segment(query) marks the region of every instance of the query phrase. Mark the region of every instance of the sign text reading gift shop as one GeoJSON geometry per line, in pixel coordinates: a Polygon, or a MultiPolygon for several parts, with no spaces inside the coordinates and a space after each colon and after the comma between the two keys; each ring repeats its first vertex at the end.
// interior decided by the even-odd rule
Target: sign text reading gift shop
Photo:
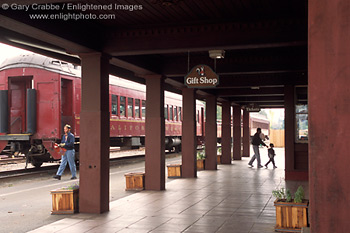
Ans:
{"type": "Polygon", "coordinates": [[[197,65],[186,75],[184,80],[185,84],[188,88],[209,88],[216,87],[219,83],[219,78],[218,76],[209,66],[205,65],[197,65]]]}

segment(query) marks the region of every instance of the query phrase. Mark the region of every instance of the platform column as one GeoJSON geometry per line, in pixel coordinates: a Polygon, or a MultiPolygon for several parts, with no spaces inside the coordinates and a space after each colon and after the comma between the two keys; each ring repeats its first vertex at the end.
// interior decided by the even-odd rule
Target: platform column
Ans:
{"type": "Polygon", "coordinates": [[[146,150],[145,161],[145,189],[150,190],[165,190],[165,130],[164,107],[164,80],[161,75],[149,75],[145,77],[146,79],[146,109],[145,142],[146,150]]]}
{"type": "Polygon", "coordinates": [[[243,112],[243,152],[242,157],[250,157],[250,136],[249,119],[249,115],[250,115],[248,111],[244,109],[243,112]]]}
{"type": "Polygon", "coordinates": [[[232,140],[231,133],[231,106],[230,102],[226,101],[222,103],[222,125],[221,129],[222,131],[221,144],[222,150],[221,163],[224,164],[231,164],[231,144],[232,140]]]}
{"type": "Polygon", "coordinates": [[[197,177],[196,156],[196,149],[197,145],[196,134],[196,105],[195,90],[190,88],[183,88],[182,92],[183,96],[183,110],[182,133],[182,177],[190,178],[197,177]]]}
{"type": "Polygon", "coordinates": [[[233,150],[233,159],[236,160],[241,160],[241,109],[239,105],[234,105],[233,108],[233,150]]]}
{"type": "Polygon", "coordinates": [[[284,98],[285,104],[285,166],[286,178],[288,181],[288,174],[294,171],[294,144],[295,126],[294,121],[295,123],[295,112],[294,93],[295,93],[293,85],[286,85],[285,88],[285,94],[284,98]]]}
{"type": "Polygon", "coordinates": [[[205,169],[208,170],[216,170],[217,168],[217,127],[216,120],[217,108],[216,97],[211,95],[212,96],[207,96],[206,101],[206,112],[205,133],[205,153],[206,157],[205,162],[205,169]]]}
{"type": "Polygon", "coordinates": [[[350,207],[349,200],[350,187],[349,182],[349,170],[350,158],[349,154],[350,110],[349,104],[350,100],[350,69],[349,65],[350,57],[350,29],[349,25],[350,19],[350,6],[348,0],[339,0],[327,1],[309,0],[308,39],[308,65],[309,137],[309,177],[310,199],[310,225],[312,233],[349,232],[350,225],[349,218],[349,211],[350,207]]]}
{"type": "Polygon", "coordinates": [[[82,213],[101,213],[109,211],[109,131],[110,127],[109,122],[109,74],[108,70],[109,64],[109,58],[100,53],[93,53],[89,54],[80,54],[82,62],[82,100],[80,118],[80,170],[79,211],[82,213]]]}

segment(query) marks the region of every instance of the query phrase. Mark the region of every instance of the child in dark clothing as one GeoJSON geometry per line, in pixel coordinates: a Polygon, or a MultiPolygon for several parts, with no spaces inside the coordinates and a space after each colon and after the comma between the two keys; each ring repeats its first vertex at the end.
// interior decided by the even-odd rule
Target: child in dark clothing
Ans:
{"type": "Polygon", "coordinates": [[[273,168],[277,168],[275,165],[274,156],[276,155],[274,149],[273,150],[274,144],[272,143],[270,143],[270,148],[268,150],[268,157],[270,158],[269,160],[265,165],[266,168],[268,168],[267,166],[271,161],[273,165],[273,168]]]}

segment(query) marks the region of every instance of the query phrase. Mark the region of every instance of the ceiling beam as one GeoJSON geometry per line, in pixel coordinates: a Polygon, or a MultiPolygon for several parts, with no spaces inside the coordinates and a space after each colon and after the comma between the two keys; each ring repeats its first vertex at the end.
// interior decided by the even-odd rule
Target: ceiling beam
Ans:
{"type": "MultiPolygon", "coordinates": [[[[256,106],[259,106],[261,108],[284,108],[284,103],[280,102],[261,102],[256,104],[258,105],[256,106]]],[[[241,106],[245,106],[250,104],[248,103],[239,103],[231,102],[231,104],[237,104],[241,106]]]]}
{"type": "Polygon", "coordinates": [[[203,24],[191,25],[154,27],[126,29],[118,29],[106,32],[104,46],[103,50],[110,53],[114,56],[150,54],[154,54],[175,53],[193,51],[207,51],[213,49],[228,49],[232,50],[245,49],[268,48],[298,46],[307,44],[307,19],[282,19],[280,20],[269,20],[258,22],[240,23],[203,24]]]}
{"type": "Polygon", "coordinates": [[[250,75],[228,76],[220,76],[220,83],[217,87],[231,88],[236,87],[234,88],[241,87],[269,87],[289,85],[307,85],[308,82],[306,73],[301,73],[295,72],[297,73],[273,74],[269,75],[265,74],[257,75],[250,75]]]}
{"type": "Polygon", "coordinates": [[[132,63],[127,62],[117,58],[113,57],[112,59],[111,57],[110,63],[121,68],[131,71],[137,76],[141,76],[140,77],[147,75],[155,74],[153,71],[143,68],[132,63]]]}
{"type": "Polygon", "coordinates": [[[253,96],[249,97],[229,97],[229,99],[233,102],[247,103],[254,102],[284,102],[284,96],[253,96]]]}
{"type": "Polygon", "coordinates": [[[161,61],[163,65],[161,72],[168,77],[185,76],[188,72],[188,68],[191,68],[199,64],[207,65],[214,68],[216,66],[215,70],[218,75],[243,74],[279,73],[293,72],[298,71],[307,71],[307,46],[284,49],[262,49],[243,51],[234,51],[230,50],[225,52],[225,58],[216,60],[216,65],[214,60],[209,57],[208,52],[193,54],[183,54],[176,56],[164,57],[161,61]]]}
{"type": "MultiPolygon", "coordinates": [[[[242,75],[220,75],[219,85],[215,88],[208,88],[204,90],[211,91],[216,93],[215,95],[219,94],[222,89],[238,88],[265,87],[263,88],[270,87],[282,87],[285,85],[307,85],[308,81],[307,78],[307,74],[303,72],[296,72],[292,73],[288,73],[266,74],[242,75]]],[[[184,77],[173,77],[172,80],[182,84],[184,84],[184,77]]]]}
{"type": "Polygon", "coordinates": [[[244,88],[224,89],[220,89],[216,91],[217,95],[217,96],[224,97],[237,97],[264,96],[283,96],[284,94],[284,88],[282,87],[277,87],[275,88],[269,87],[265,88],[254,89],[248,88],[244,88]]]}
{"type": "MultiPolygon", "coordinates": [[[[70,54],[74,54],[94,52],[92,49],[58,36],[39,29],[35,27],[29,25],[15,20],[0,14],[0,25],[8,30],[16,33],[9,32],[1,35],[1,39],[2,38],[8,41],[14,42],[18,44],[29,45],[33,47],[41,48],[45,49],[46,46],[50,44],[55,48],[62,48],[66,53],[70,54]]],[[[50,47],[46,49],[50,51],[50,47]]]]}

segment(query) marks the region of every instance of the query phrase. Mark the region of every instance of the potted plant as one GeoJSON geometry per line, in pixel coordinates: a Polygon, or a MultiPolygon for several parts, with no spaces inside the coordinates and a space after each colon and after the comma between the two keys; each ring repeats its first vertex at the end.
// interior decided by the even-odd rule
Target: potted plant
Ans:
{"type": "Polygon", "coordinates": [[[145,173],[143,172],[130,172],[132,173],[128,173],[124,174],[124,175],[126,179],[126,191],[137,191],[144,190],[145,186],[145,173]]]}
{"type": "Polygon", "coordinates": [[[197,170],[204,170],[205,168],[205,149],[203,146],[202,150],[198,150],[197,153],[197,170]]]}
{"type": "Polygon", "coordinates": [[[168,172],[168,178],[180,178],[183,176],[181,175],[182,165],[180,164],[169,164],[168,166],[167,164],[168,172]]]}
{"type": "Polygon", "coordinates": [[[280,232],[301,232],[301,229],[308,226],[308,209],[309,201],[306,199],[304,199],[304,189],[300,185],[294,195],[294,200],[290,191],[283,188],[271,191],[273,195],[276,199],[274,205],[276,209],[276,224],[275,231],[280,232]]]}
{"type": "Polygon", "coordinates": [[[51,214],[71,214],[79,212],[79,184],[74,184],[67,187],[65,187],[50,191],[52,196],[52,209],[51,214]]]}

